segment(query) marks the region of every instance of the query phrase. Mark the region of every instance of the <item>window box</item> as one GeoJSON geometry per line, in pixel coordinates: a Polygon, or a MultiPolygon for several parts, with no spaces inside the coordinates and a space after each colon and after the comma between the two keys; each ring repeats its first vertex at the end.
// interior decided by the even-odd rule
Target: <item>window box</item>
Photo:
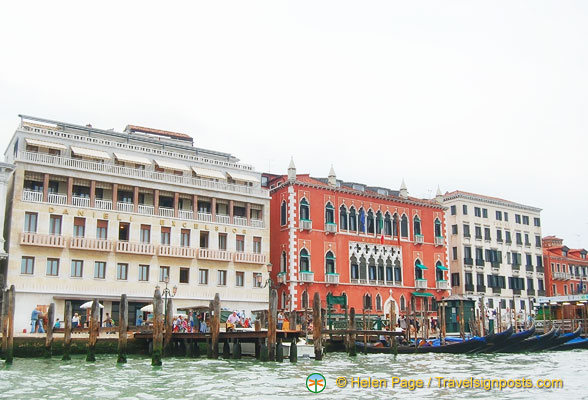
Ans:
{"type": "Polygon", "coordinates": [[[470,292],[474,292],[474,285],[472,284],[467,284],[467,283],[464,285],[465,291],[470,292]]]}
{"type": "Polygon", "coordinates": [[[325,231],[328,233],[336,233],[337,231],[337,224],[335,223],[331,223],[327,222],[325,226],[325,231]]]}
{"type": "Polygon", "coordinates": [[[418,289],[427,289],[427,280],[425,279],[416,279],[415,282],[415,287],[418,289]]]}
{"type": "Polygon", "coordinates": [[[484,266],[485,264],[483,259],[476,259],[475,262],[476,266],[484,266]]]}
{"type": "Polygon", "coordinates": [[[414,237],[414,243],[417,244],[423,244],[424,242],[424,236],[422,235],[415,234],[414,237]]]}
{"type": "Polygon", "coordinates": [[[486,291],[486,286],[484,285],[477,285],[476,290],[477,288],[477,292],[481,293],[485,293],[486,291]]]}
{"type": "Polygon", "coordinates": [[[338,284],[339,282],[339,274],[337,273],[327,273],[326,276],[326,282],[332,284],[338,284]]]}
{"type": "Polygon", "coordinates": [[[435,243],[434,241],[435,246],[443,246],[444,244],[444,237],[442,236],[436,236],[435,239],[435,243]]]}
{"type": "Polygon", "coordinates": [[[464,258],[464,264],[469,265],[473,265],[473,258],[464,258]]]}
{"type": "Polygon", "coordinates": [[[449,290],[450,288],[449,282],[446,280],[439,280],[437,281],[436,282],[436,288],[438,289],[445,290],[449,290]]]}
{"type": "Polygon", "coordinates": [[[300,281],[305,282],[311,283],[314,282],[314,273],[310,271],[304,271],[300,272],[300,281]]]}
{"type": "Polygon", "coordinates": [[[308,230],[308,231],[312,230],[312,220],[310,220],[300,219],[300,229],[303,230],[308,230]]]}

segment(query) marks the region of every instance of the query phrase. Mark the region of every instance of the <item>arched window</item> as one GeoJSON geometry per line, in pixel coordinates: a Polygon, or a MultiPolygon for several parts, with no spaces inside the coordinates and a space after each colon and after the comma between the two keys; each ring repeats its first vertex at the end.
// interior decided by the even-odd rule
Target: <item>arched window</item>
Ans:
{"type": "Polygon", "coordinates": [[[390,215],[387,211],[384,218],[384,234],[387,236],[391,236],[392,234],[392,223],[390,215]]]}
{"type": "Polygon", "coordinates": [[[389,282],[393,282],[393,269],[392,262],[390,258],[389,257],[386,261],[386,281],[389,282]]]}
{"type": "Polygon", "coordinates": [[[281,307],[282,309],[286,309],[287,307],[287,296],[285,291],[282,291],[281,296],[281,307]]]}
{"type": "Polygon", "coordinates": [[[439,219],[435,219],[434,226],[435,224],[434,230],[435,228],[435,236],[438,237],[442,237],[441,221],[439,219]]]}
{"type": "Polygon", "coordinates": [[[334,254],[330,251],[326,252],[325,263],[326,273],[328,274],[332,274],[336,273],[335,264],[335,258],[334,254]]]}
{"type": "Polygon", "coordinates": [[[427,268],[421,263],[421,262],[418,258],[415,262],[415,279],[420,280],[424,279],[424,277],[423,270],[427,268]]]}
{"type": "Polygon", "coordinates": [[[415,236],[420,235],[421,235],[421,222],[419,217],[417,216],[419,215],[415,215],[413,222],[413,233],[415,236]]]}
{"type": "Polygon", "coordinates": [[[444,281],[445,279],[444,271],[448,269],[442,265],[441,261],[437,261],[436,266],[436,280],[439,281],[444,281]]]}
{"type": "Polygon", "coordinates": [[[302,301],[301,299],[302,305],[302,309],[308,309],[308,295],[307,291],[303,291],[302,296],[302,301]]]}
{"type": "Polygon", "coordinates": [[[384,262],[382,258],[378,259],[377,268],[377,279],[383,283],[384,279],[384,271],[385,273],[384,262]]]}
{"type": "Polygon", "coordinates": [[[382,299],[379,293],[376,296],[376,309],[377,311],[381,311],[382,309],[382,299]]]}
{"type": "Polygon", "coordinates": [[[374,234],[375,232],[375,225],[374,214],[372,210],[369,210],[367,214],[367,233],[370,234],[374,234]]]}
{"type": "Polygon", "coordinates": [[[287,256],[285,251],[282,251],[280,261],[280,272],[284,273],[286,272],[287,260],[287,256]]]}
{"type": "Polygon", "coordinates": [[[303,198],[300,203],[300,219],[303,220],[310,220],[310,209],[308,201],[304,198],[303,198]]]}
{"type": "Polygon", "coordinates": [[[351,271],[351,279],[356,279],[357,281],[360,277],[359,272],[359,267],[358,262],[355,256],[352,256],[350,260],[351,271]]]}
{"type": "Polygon", "coordinates": [[[406,238],[408,238],[409,234],[408,233],[408,219],[406,215],[404,213],[401,218],[401,237],[406,238]]]}
{"type": "Polygon", "coordinates": [[[406,303],[404,295],[401,295],[400,300],[400,310],[402,311],[406,311],[406,303]]]}
{"type": "Polygon", "coordinates": [[[360,279],[363,280],[367,280],[367,265],[365,257],[361,256],[359,261],[360,279]]]}
{"type": "Polygon", "coordinates": [[[373,309],[372,308],[372,300],[371,295],[367,294],[365,294],[364,297],[364,309],[369,310],[373,309]]]}
{"type": "Polygon", "coordinates": [[[379,235],[382,233],[383,223],[383,217],[381,212],[379,210],[376,214],[376,234],[379,235]]]}
{"type": "Polygon", "coordinates": [[[303,248],[300,252],[300,272],[306,272],[310,271],[310,256],[307,250],[303,248]]]}
{"type": "Polygon", "coordinates": [[[376,266],[375,261],[373,257],[370,257],[369,260],[369,265],[368,269],[369,275],[369,279],[370,281],[374,281],[377,279],[376,274],[376,266]]]}
{"type": "Polygon", "coordinates": [[[394,264],[394,280],[397,284],[402,282],[402,271],[401,267],[400,262],[399,260],[396,260],[394,264]]]}
{"type": "Polygon", "coordinates": [[[348,221],[347,210],[345,206],[343,204],[340,208],[340,217],[339,222],[341,231],[342,230],[347,230],[348,228],[348,221]]]}
{"type": "Polygon", "coordinates": [[[326,205],[325,210],[325,222],[328,224],[334,224],[335,222],[335,210],[333,206],[329,201],[326,205]]]}
{"type": "Polygon", "coordinates": [[[283,226],[287,224],[287,206],[286,201],[282,201],[281,206],[281,216],[280,218],[281,226],[283,226]]]}
{"type": "Polygon", "coordinates": [[[398,223],[399,221],[398,214],[395,213],[393,216],[393,222],[392,220],[393,228],[393,236],[398,236],[398,223]]]}
{"type": "Polygon", "coordinates": [[[357,218],[355,209],[352,205],[352,207],[350,207],[349,216],[349,230],[353,232],[357,232],[357,218]]]}
{"type": "Polygon", "coordinates": [[[360,207],[358,213],[358,228],[359,232],[364,233],[366,232],[366,214],[363,208],[364,207],[360,207]]]}

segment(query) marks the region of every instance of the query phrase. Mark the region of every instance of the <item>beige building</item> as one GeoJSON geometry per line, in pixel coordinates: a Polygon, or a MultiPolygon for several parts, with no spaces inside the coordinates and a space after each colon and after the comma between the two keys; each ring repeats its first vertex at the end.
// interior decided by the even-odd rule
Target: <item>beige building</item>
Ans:
{"type": "Polygon", "coordinates": [[[446,215],[448,238],[449,261],[452,293],[469,295],[479,299],[484,298],[485,306],[495,312],[501,306],[501,316],[514,308],[516,312],[523,315],[532,310],[532,302],[536,297],[545,295],[544,268],[542,258],[540,209],[493,197],[459,191],[442,194],[438,193],[437,199],[447,207],[446,215]]]}
{"type": "Polygon", "coordinates": [[[129,324],[134,325],[140,308],[150,303],[156,286],[177,288],[173,308],[207,304],[219,292],[223,307],[248,311],[267,307],[268,292],[260,287],[267,276],[266,265],[269,259],[269,193],[260,186],[261,174],[229,154],[197,148],[189,135],[129,125],[122,133],[31,117],[21,116],[21,121],[5,153],[6,160],[16,166],[9,182],[9,260],[7,270],[7,285],[14,284],[17,290],[16,325],[18,329],[29,329],[33,307],[57,303],[57,317],[63,319],[65,301],[71,299],[75,312],[86,313],[79,306],[97,297],[117,322],[120,295],[125,292],[129,298],[129,324]]]}

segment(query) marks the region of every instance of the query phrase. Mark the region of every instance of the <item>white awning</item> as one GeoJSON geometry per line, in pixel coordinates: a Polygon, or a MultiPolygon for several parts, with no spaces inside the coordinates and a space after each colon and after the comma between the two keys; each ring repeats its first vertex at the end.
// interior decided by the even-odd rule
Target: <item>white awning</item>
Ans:
{"type": "Polygon", "coordinates": [[[165,169],[183,171],[190,171],[190,169],[186,166],[185,165],[172,162],[168,161],[159,160],[155,159],[155,163],[161,168],[165,169]]]}
{"type": "Polygon", "coordinates": [[[260,179],[254,176],[239,173],[233,172],[227,172],[227,173],[233,180],[240,181],[251,182],[260,183],[260,179]]]}
{"type": "Polygon", "coordinates": [[[103,151],[77,147],[71,146],[71,149],[74,154],[84,156],[91,158],[100,159],[109,159],[111,158],[109,154],[103,151]]]}
{"type": "Polygon", "coordinates": [[[142,157],[124,154],[114,152],[114,156],[120,161],[127,162],[137,164],[147,165],[151,165],[152,163],[149,159],[142,157]]]}
{"type": "Polygon", "coordinates": [[[205,169],[206,168],[191,167],[195,174],[201,177],[202,177],[218,179],[226,180],[227,178],[225,174],[219,171],[215,170],[205,169]]]}
{"type": "Polygon", "coordinates": [[[29,145],[47,148],[61,150],[66,150],[67,148],[68,147],[60,144],[42,141],[39,140],[26,138],[26,143],[29,145]]]}

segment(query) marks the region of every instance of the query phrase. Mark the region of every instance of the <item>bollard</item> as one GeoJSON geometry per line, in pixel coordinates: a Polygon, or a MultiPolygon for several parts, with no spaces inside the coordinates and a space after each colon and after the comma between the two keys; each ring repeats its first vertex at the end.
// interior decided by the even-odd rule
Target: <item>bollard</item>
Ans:
{"type": "Polygon", "coordinates": [[[279,362],[283,362],[284,356],[283,346],[282,343],[282,338],[278,339],[276,346],[276,361],[279,362]]]}
{"type": "Polygon", "coordinates": [[[294,337],[291,342],[289,358],[290,362],[295,363],[297,362],[297,345],[296,343],[297,339],[298,338],[294,337]]]}
{"type": "Polygon", "coordinates": [[[230,347],[228,341],[229,340],[225,340],[223,346],[223,350],[222,357],[225,359],[229,359],[230,357],[230,347]]]}

